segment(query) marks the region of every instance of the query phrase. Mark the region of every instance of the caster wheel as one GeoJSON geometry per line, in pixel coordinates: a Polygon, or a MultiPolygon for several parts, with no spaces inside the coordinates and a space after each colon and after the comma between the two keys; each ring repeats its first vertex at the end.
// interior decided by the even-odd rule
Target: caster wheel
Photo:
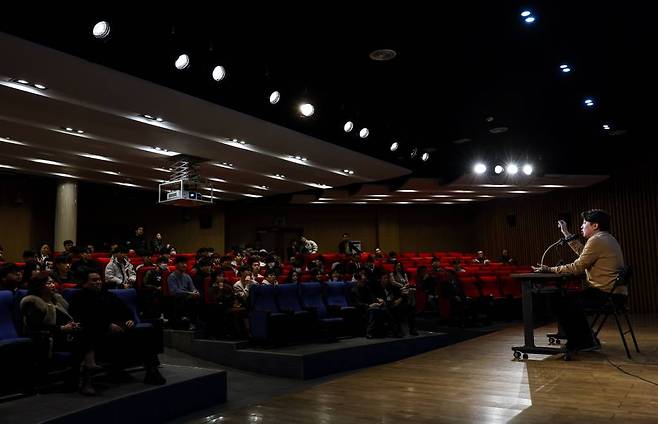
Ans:
{"type": "Polygon", "coordinates": [[[549,345],[552,345],[556,343],[556,339],[552,337],[549,337],[548,341],[549,345]]]}
{"type": "Polygon", "coordinates": [[[561,344],[561,340],[560,339],[556,339],[555,342],[556,344],[560,345],[561,344]]]}
{"type": "Polygon", "coordinates": [[[564,357],[563,356],[564,361],[571,361],[571,354],[569,352],[565,352],[564,357]]]}
{"type": "Polygon", "coordinates": [[[518,351],[514,351],[513,355],[516,360],[517,358],[517,360],[521,358],[521,353],[518,351]]]}
{"type": "Polygon", "coordinates": [[[526,360],[528,359],[528,354],[526,353],[523,354],[523,359],[526,360]]]}

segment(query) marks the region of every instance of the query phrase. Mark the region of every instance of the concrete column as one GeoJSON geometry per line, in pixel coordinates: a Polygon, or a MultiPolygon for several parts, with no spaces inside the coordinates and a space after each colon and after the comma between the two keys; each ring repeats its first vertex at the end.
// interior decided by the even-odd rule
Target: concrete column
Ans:
{"type": "Polygon", "coordinates": [[[69,239],[73,241],[77,244],[77,183],[69,181],[63,181],[58,184],[57,190],[55,216],[55,244],[52,250],[59,251],[63,251],[63,241],[69,239]]]}

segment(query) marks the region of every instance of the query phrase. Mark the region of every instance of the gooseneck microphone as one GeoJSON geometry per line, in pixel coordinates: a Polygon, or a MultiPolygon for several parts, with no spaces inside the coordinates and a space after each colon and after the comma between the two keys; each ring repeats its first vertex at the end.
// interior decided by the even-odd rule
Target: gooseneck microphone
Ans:
{"type": "Polygon", "coordinates": [[[562,245],[574,240],[578,238],[578,234],[574,234],[561,238],[557,241],[549,246],[544,252],[541,259],[540,266],[543,267],[544,263],[545,256],[547,253],[549,251],[554,247],[558,245],[562,245]]]}

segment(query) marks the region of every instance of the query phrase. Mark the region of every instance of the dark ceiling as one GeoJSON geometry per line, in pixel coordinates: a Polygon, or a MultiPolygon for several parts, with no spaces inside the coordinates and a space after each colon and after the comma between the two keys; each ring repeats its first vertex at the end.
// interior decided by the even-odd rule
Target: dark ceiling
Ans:
{"type": "Polygon", "coordinates": [[[505,162],[511,159],[534,163],[539,173],[607,173],[613,170],[620,156],[610,153],[614,145],[639,143],[643,133],[643,107],[637,98],[646,94],[656,68],[642,51],[655,46],[655,31],[641,24],[642,2],[557,1],[528,3],[501,1],[460,1],[420,7],[359,12],[335,5],[330,9],[298,10],[295,14],[254,9],[249,11],[209,10],[184,13],[178,10],[150,15],[130,11],[51,15],[44,17],[4,14],[0,18],[0,29],[83,58],[403,166],[413,169],[416,176],[429,176],[449,180],[468,171],[476,159],[505,162]],[[94,24],[102,19],[111,23],[111,36],[97,41],[90,32],[94,24]],[[389,62],[377,62],[369,58],[370,51],[382,48],[394,49],[398,56],[389,62]],[[315,105],[315,116],[302,119],[294,108],[305,99],[315,105]],[[180,72],[172,65],[180,53],[190,54],[191,67],[180,72]],[[209,75],[214,65],[224,65],[228,76],[217,84],[209,75]],[[432,153],[429,162],[408,158],[412,147],[432,153]],[[283,99],[276,106],[267,102],[271,90],[280,90],[283,99]],[[533,24],[526,24],[520,14],[528,8],[537,19],[533,24]],[[352,120],[357,128],[347,135],[342,127],[345,121],[352,120]],[[365,125],[371,134],[365,141],[355,134],[365,125]],[[402,145],[395,154],[388,149],[394,139],[402,145]],[[596,106],[587,109],[582,101],[591,96],[596,106]],[[507,126],[508,132],[492,134],[489,129],[507,126]],[[558,65],[568,64],[573,72],[562,73],[558,65]]]}

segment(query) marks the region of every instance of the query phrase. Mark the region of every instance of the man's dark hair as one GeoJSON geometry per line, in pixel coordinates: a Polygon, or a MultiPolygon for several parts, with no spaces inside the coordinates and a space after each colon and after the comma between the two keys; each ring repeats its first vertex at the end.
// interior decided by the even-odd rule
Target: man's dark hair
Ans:
{"type": "Polygon", "coordinates": [[[212,272],[211,273],[211,283],[214,283],[216,279],[218,276],[222,276],[224,275],[224,271],[220,270],[216,270],[212,272]]]}
{"type": "Polygon", "coordinates": [[[69,263],[70,261],[70,257],[67,255],[60,255],[54,259],[54,263],[57,264],[62,264],[69,263]]]}
{"type": "Polygon", "coordinates": [[[65,245],[69,244],[73,245],[75,243],[71,240],[65,240],[64,242],[63,240],[63,245],[65,245]]]}
{"type": "Polygon", "coordinates": [[[592,209],[581,213],[581,216],[585,221],[598,224],[599,230],[604,231],[610,231],[610,215],[605,211],[601,209],[592,209]]]}
{"type": "Polygon", "coordinates": [[[6,278],[9,273],[15,273],[20,271],[20,267],[18,266],[14,263],[5,263],[0,266],[0,279],[2,279],[6,278]]]}
{"type": "Polygon", "coordinates": [[[244,266],[240,266],[238,272],[241,273],[245,271],[250,271],[251,269],[252,268],[242,265],[244,266]]]}
{"type": "Polygon", "coordinates": [[[113,251],[112,254],[121,253],[127,254],[129,252],[130,248],[124,245],[119,245],[121,246],[117,246],[113,251]]]}
{"type": "Polygon", "coordinates": [[[267,276],[271,276],[269,275],[277,276],[277,274],[275,270],[273,269],[269,269],[266,275],[267,276]]]}
{"type": "Polygon", "coordinates": [[[182,263],[187,263],[187,258],[184,256],[177,256],[175,260],[176,265],[177,264],[182,263]]]}
{"type": "Polygon", "coordinates": [[[157,262],[158,264],[163,263],[168,263],[168,259],[167,258],[163,256],[159,256],[157,259],[157,262]]]}
{"type": "Polygon", "coordinates": [[[212,260],[208,257],[203,257],[198,261],[197,266],[200,268],[206,266],[211,266],[212,264],[212,260]]]}

